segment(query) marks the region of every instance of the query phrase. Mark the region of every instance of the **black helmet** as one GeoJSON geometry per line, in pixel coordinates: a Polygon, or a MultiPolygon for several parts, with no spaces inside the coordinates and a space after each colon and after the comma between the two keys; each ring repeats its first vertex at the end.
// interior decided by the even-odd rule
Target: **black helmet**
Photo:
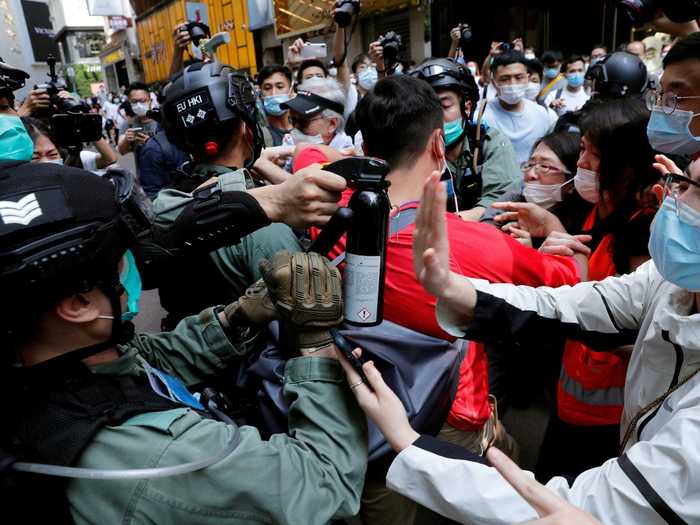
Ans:
{"type": "Polygon", "coordinates": [[[441,58],[437,59],[430,59],[415,67],[409,74],[417,78],[424,80],[429,83],[434,90],[442,88],[449,88],[454,89],[461,93],[466,101],[472,101],[473,106],[479,101],[479,95],[477,85],[471,73],[467,68],[451,59],[447,58],[441,58]]]}
{"type": "Polygon", "coordinates": [[[206,155],[213,156],[230,137],[233,125],[242,119],[254,134],[254,157],[251,162],[258,157],[263,145],[262,132],[259,128],[255,95],[252,83],[246,72],[238,71],[217,61],[192,64],[176,75],[164,89],[163,122],[169,140],[184,150],[197,156],[206,155]]]}
{"type": "Polygon", "coordinates": [[[648,75],[646,66],[638,56],[624,51],[620,51],[608,55],[599,62],[589,68],[586,74],[586,79],[593,81],[592,90],[595,96],[604,97],[619,97],[631,94],[642,94],[648,86],[648,75]]]}
{"type": "Polygon", "coordinates": [[[13,91],[15,91],[23,87],[29,76],[25,71],[18,69],[4,62],[2,58],[0,58],[0,96],[11,96],[13,91]]]}
{"type": "MultiPolygon", "coordinates": [[[[0,162],[0,287],[5,298],[0,304],[0,333],[7,337],[12,336],[22,319],[38,309],[51,306],[55,301],[75,293],[85,292],[99,285],[118,306],[119,288],[118,263],[128,248],[150,231],[151,217],[146,196],[137,191],[132,174],[121,169],[109,170],[103,178],[83,170],[47,163],[0,162]]],[[[115,320],[115,333],[119,329],[115,320]]]]}

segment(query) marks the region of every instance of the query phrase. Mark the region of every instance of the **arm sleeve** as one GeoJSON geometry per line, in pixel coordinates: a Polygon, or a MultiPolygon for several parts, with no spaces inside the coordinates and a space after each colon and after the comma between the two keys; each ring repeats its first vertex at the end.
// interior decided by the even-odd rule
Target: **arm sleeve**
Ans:
{"type": "MultiPolygon", "coordinates": [[[[680,524],[697,522],[700,518],[700,494],[694,489],[700,482],[700,462],[693,445],[684,440],[694,440],[700,429],[700,413],[695,405],[677,411],[658,433],[650,440],[637,443],[620,457],[612,459],[579,475],[571,484],[562,477],[552,478],[547,484],[548,488],[573,505],[590,513],[604,523],[680,524]]],[[[419,440],[399,454],[390,467],[387,477],[388,487],[460,523],[507,524],[537,517],[533,510],[495,470],[466,456],[447,454],[419,440]]]]}
{"type": "Polygon", "coordinates": [[[122,353],[136,352],[153,366],[179,378],[188,385],[199,383],[217,373],[221,372],[234,357],[246,353],[255,341],[232,342],[224,331],[212,308],[208,308],[197,315],[184,318],[172,331],[155,334],[137,334],[131,342],[119,348],[122,353]]]}
{"type": "MultiPolygon", "coordinates": [[[[326,525],[332,519],[352,516],[358,512],[367,462],[366,421],[351,395],[339,363],[331,359],[304,357],[290,360],[285,369],[284,397],[289,403],[289,434],[276,434],[264,442],[253,427],[241,427],[241,443],[235,451],[219,463],[191,477],[190,483],[180,477],[164,478],[152,481],[143,497],[156,521],[175,523],[226,523],[247,521],[263,523],[326,525]],[[203,521],[193,519],[200,512],[203,521]]],[[[201,458],[203,451],[219,450],[229,437],[231,427],[210,420],[198,424],[172,442],[159,463],[164,465],[201,458]]]]}
{"type": "Polygon", "coordinates": [[[484,157],[481,174],[482,180],[482,189],[481,196],[476,205],[486,208],[490,207],[498,198],[508,191],[518,192],[522,184],[522,174],[519,169],[514,149],[510,141],[495,129],[490,129],[488,140],[485,140],[482,153],[484,157]]]}
{"type": "Polygon", "coordinates": [[[599,282],[588,282],[554,288],[543,287],[537,288],[507,284],[491,284],[481,280],[471,280],[477,291],[477,302],[471,322],[466,323],[457,318],[438,300],[436,312],[440,326],[450,334],[475,340],[502,344],[515,341],[534,344],[546,333],[578,340],[592,347],[609,348],[634,342],[643,316],[648,294],[659,284],[661,279],[652,262],[640,266],[634,273],[620,277],[612,277],[599,282]]]}

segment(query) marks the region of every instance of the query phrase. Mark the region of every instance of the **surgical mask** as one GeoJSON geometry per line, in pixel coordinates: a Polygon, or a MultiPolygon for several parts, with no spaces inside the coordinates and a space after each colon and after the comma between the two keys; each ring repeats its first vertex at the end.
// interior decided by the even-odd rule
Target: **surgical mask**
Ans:
{"type": "Polygon", "coordinates": [[[691,120],[699,115],[689,111],[676,109],[671,115],[665,113],[661,107],[656,106],[652,109],[652,113],[647,128],[647,133],[651,147],[662,153],[682,155],[692,155],[700,151],[700,137],[693,136],[689,128],[691,120]]]}
{"type": "Polygon", "coordinates": [[[560,67],[553,67],[551,68],[545,68],[543,72],[544,76],[549,79],[552,79],[556,77],[560,72],[560,67]]]}
{"type": "MultiPolygon", "coordinates": [[[[123,312],[121,317],[124,322],[132,320],[139,312],[139,302],[142,290],[142,281],[132,252],[129,249],[124,256],[124,266],[121,271],[119,277],[120,283],[123,287],[127,295],[127,311],[123,312]]],[[[102,315],[97,318],[104,319],[114,319],[114,316],[102,315]]]]}
{"type": "Polygon", "coordinates": [[[449,122],[444,123],[443,128],[445,139],[446,146],[449,146],[455,143],[462,135],[464,128],[462,118],[449,122]]]}
{"type": "Polygon", "coordinates": [[[358,77],[358,85],[367,91],[371,90],[378,81],[378,74],[375,68],[367,68],[360,73],[358,77]]]}
{"type": "Polygon", "coordinates": [[[524,83],[520,84],[512,84],[500,86],[498,87],[499,93],[499,99],[508,104],[513,105],[517,104],[526,96],[528,85],[524,83]]]}
{"type": "Polygon", "coordinates": [[[578,168],[574,180],[575,189],[582,198],[588,202],[594,204],[598,202],[600,197],[599,192],[599,174],[593,171],[581,168],[578,168]]]}
{"type": "Polygon", "coordinates": [[[540,84],[536,82],[528,82],[527,88],[525,96],[530,100],[536,100],[541,88],[540,84]]]}
{"type": "Polygon", "coordinates": [[[308,143],[320,145],[326,144],[323,138],[320,134],[314,135],[308,135],[295,128],[290,131],[290,132],[295,144],[304,143],[308,143]]]}
{"type": "Polygon", "coordinates": [[[476,76],[477,73],[476,68],[476,67],[472,65],[473,66],[467,66],[468,70],[471,72],[472,76],[476,76]]]}
{"type": "Polygon", "coordinates": [[[132,104],[132,109],[135,115],[141,117],[145,116],[149,110],[149,107],[147,103],[144,103],[140,102],[138,103],[132,104]]]}
{"type": "Polygon", "coordinates": [[[47,163],[51,163],[59,165],[63,165],[64,163],[63,159],[59,159],[61,158],[57,159],[43,161],[41,162],[47,163]]]}
{"type": "Polygon", "coordinates": [[[0,115],[0,160],[17,160],[26,161],[31,159],[33,154],[33,143],[23,124],[19,117],[12,115],[0,115]]]}
{"type": "Polygon", "coordinates": [[[562,185],[558,184],[550,185],[545,185],[534,183],[525,183],[523,192],[523,196],[526,201],[537,205],[545,209],[549,209],[557,203],[562,201],[561,188],[562,185]]]}
{"type": "Polygon", "coordinates": [[[590,66],[592,66],[602,61],[603,57],[597,57],[591,59],[590,66]]]}
{"type": "Polygon", "coordinates": [[[665,280],[692,292],[700,292],[700,213],[688,205],[671,197],[667,197],[655,217],[653,222],[648,246],[650,254],[658,271],[665,280]]]}
{"type": "Polygon", "coordinates": [[[566,74],[568,85],[572,87],[577,88],[582,86],[584,82],[584,73],[570,73],[566,74]]]}
{"type": "Polygon", "coordinates": [[[536,58],[535,54],[531,52],[528,52],[524,54],[524,58],[528,60],[532,60],[536,58]]]}
{"type": "Polygon", "coordinates": [[[288,110],[280,108],[281,104],[286,102],[290,100],[289,94],[281,94],[277,95],[264,97],[263,101],[264,109],[265,113],[271,116],[281,116],[288,110]]]}

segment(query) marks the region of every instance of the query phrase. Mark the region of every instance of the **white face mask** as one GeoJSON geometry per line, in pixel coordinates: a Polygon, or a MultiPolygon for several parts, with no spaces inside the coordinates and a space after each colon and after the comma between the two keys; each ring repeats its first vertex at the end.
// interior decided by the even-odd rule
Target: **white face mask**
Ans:
{"type": "Polygon", "coordinates": [[[574,180],[575,189],[582,198],[588,202],[594,204],[598,202],[600,198],[599,189],[599,174],[593,171],[581,168],[578,168],[574,180]]]}
{"type": "Polygon", "coordinates": [[[524,57],[528,60],[532,60],[536,58],[535,54],[532,52],[526,52],[525,54],[524,52],[524,57]]]}
{"type": "Polygon", "coordinates": [[[526,201],[537,205],[547,210],[557,203],[562,201],[561,189],[562,185],[558,184],[550,185],[545,185],[534,183],[525,183],[523,192],[523,196],[526,201]]]}
{"type": "Polygon", "coordinates": [[[61,165],[65,164],[64,163],[63,159],[59,158],[60,159],[47,160],[42,162],[48,163],[51,163],[61,165]]]}
{"type": "Polygon", "coordinates": [[[304,143],[308,143],[320,145],[326,144],[323,138],[320,134],[314,135],[307,135],[295,128],[290,131],[290,134],[295,144],[304,143]]]}
{"type": "Polygon", "coordinates": [[[139,102],[139,103],[132,104],[132,109],[136,116],[142,117],[146,115],[149,110],[149,105],[146,103],[139,102]]]}
{"type": "Polygon", "coordinates": [[[519,84],[512,84],[500,86],[498,87],[499,93],[499,99],[507,104],[512,105],[518,104],[526,95],[528,87],[527,83],[523,83],[519,84]]]}
{"type": "Polygon", "coordinates": [[[539,83],[535,82],[529,82],[527,86],[526,94],[526,98],[534,101],[537,97],[540,91],[541,87],[539,83]]]}

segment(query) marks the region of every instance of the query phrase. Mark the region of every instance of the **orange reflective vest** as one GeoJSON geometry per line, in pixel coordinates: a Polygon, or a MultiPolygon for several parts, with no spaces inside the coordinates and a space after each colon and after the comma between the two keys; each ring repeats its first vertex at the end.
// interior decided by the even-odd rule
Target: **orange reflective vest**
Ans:
{"type": "MultiPolygon", "coordinates": [[[[624,400],[623,393],[629,359],[610,352],[596,351],[577,341],[568,340],[565,348],[557,392],[558,415],[561,420],[570,424],[591,426],[620,424],[624,400]]],[[[616,274],[613,258],[613,234],[606,234],[589,259],[589,280],[597,281],[616,274]]],[[[586,231],[593,229],[597,215],[597,207],[594,207],[582,228],[586,231]]]]}

